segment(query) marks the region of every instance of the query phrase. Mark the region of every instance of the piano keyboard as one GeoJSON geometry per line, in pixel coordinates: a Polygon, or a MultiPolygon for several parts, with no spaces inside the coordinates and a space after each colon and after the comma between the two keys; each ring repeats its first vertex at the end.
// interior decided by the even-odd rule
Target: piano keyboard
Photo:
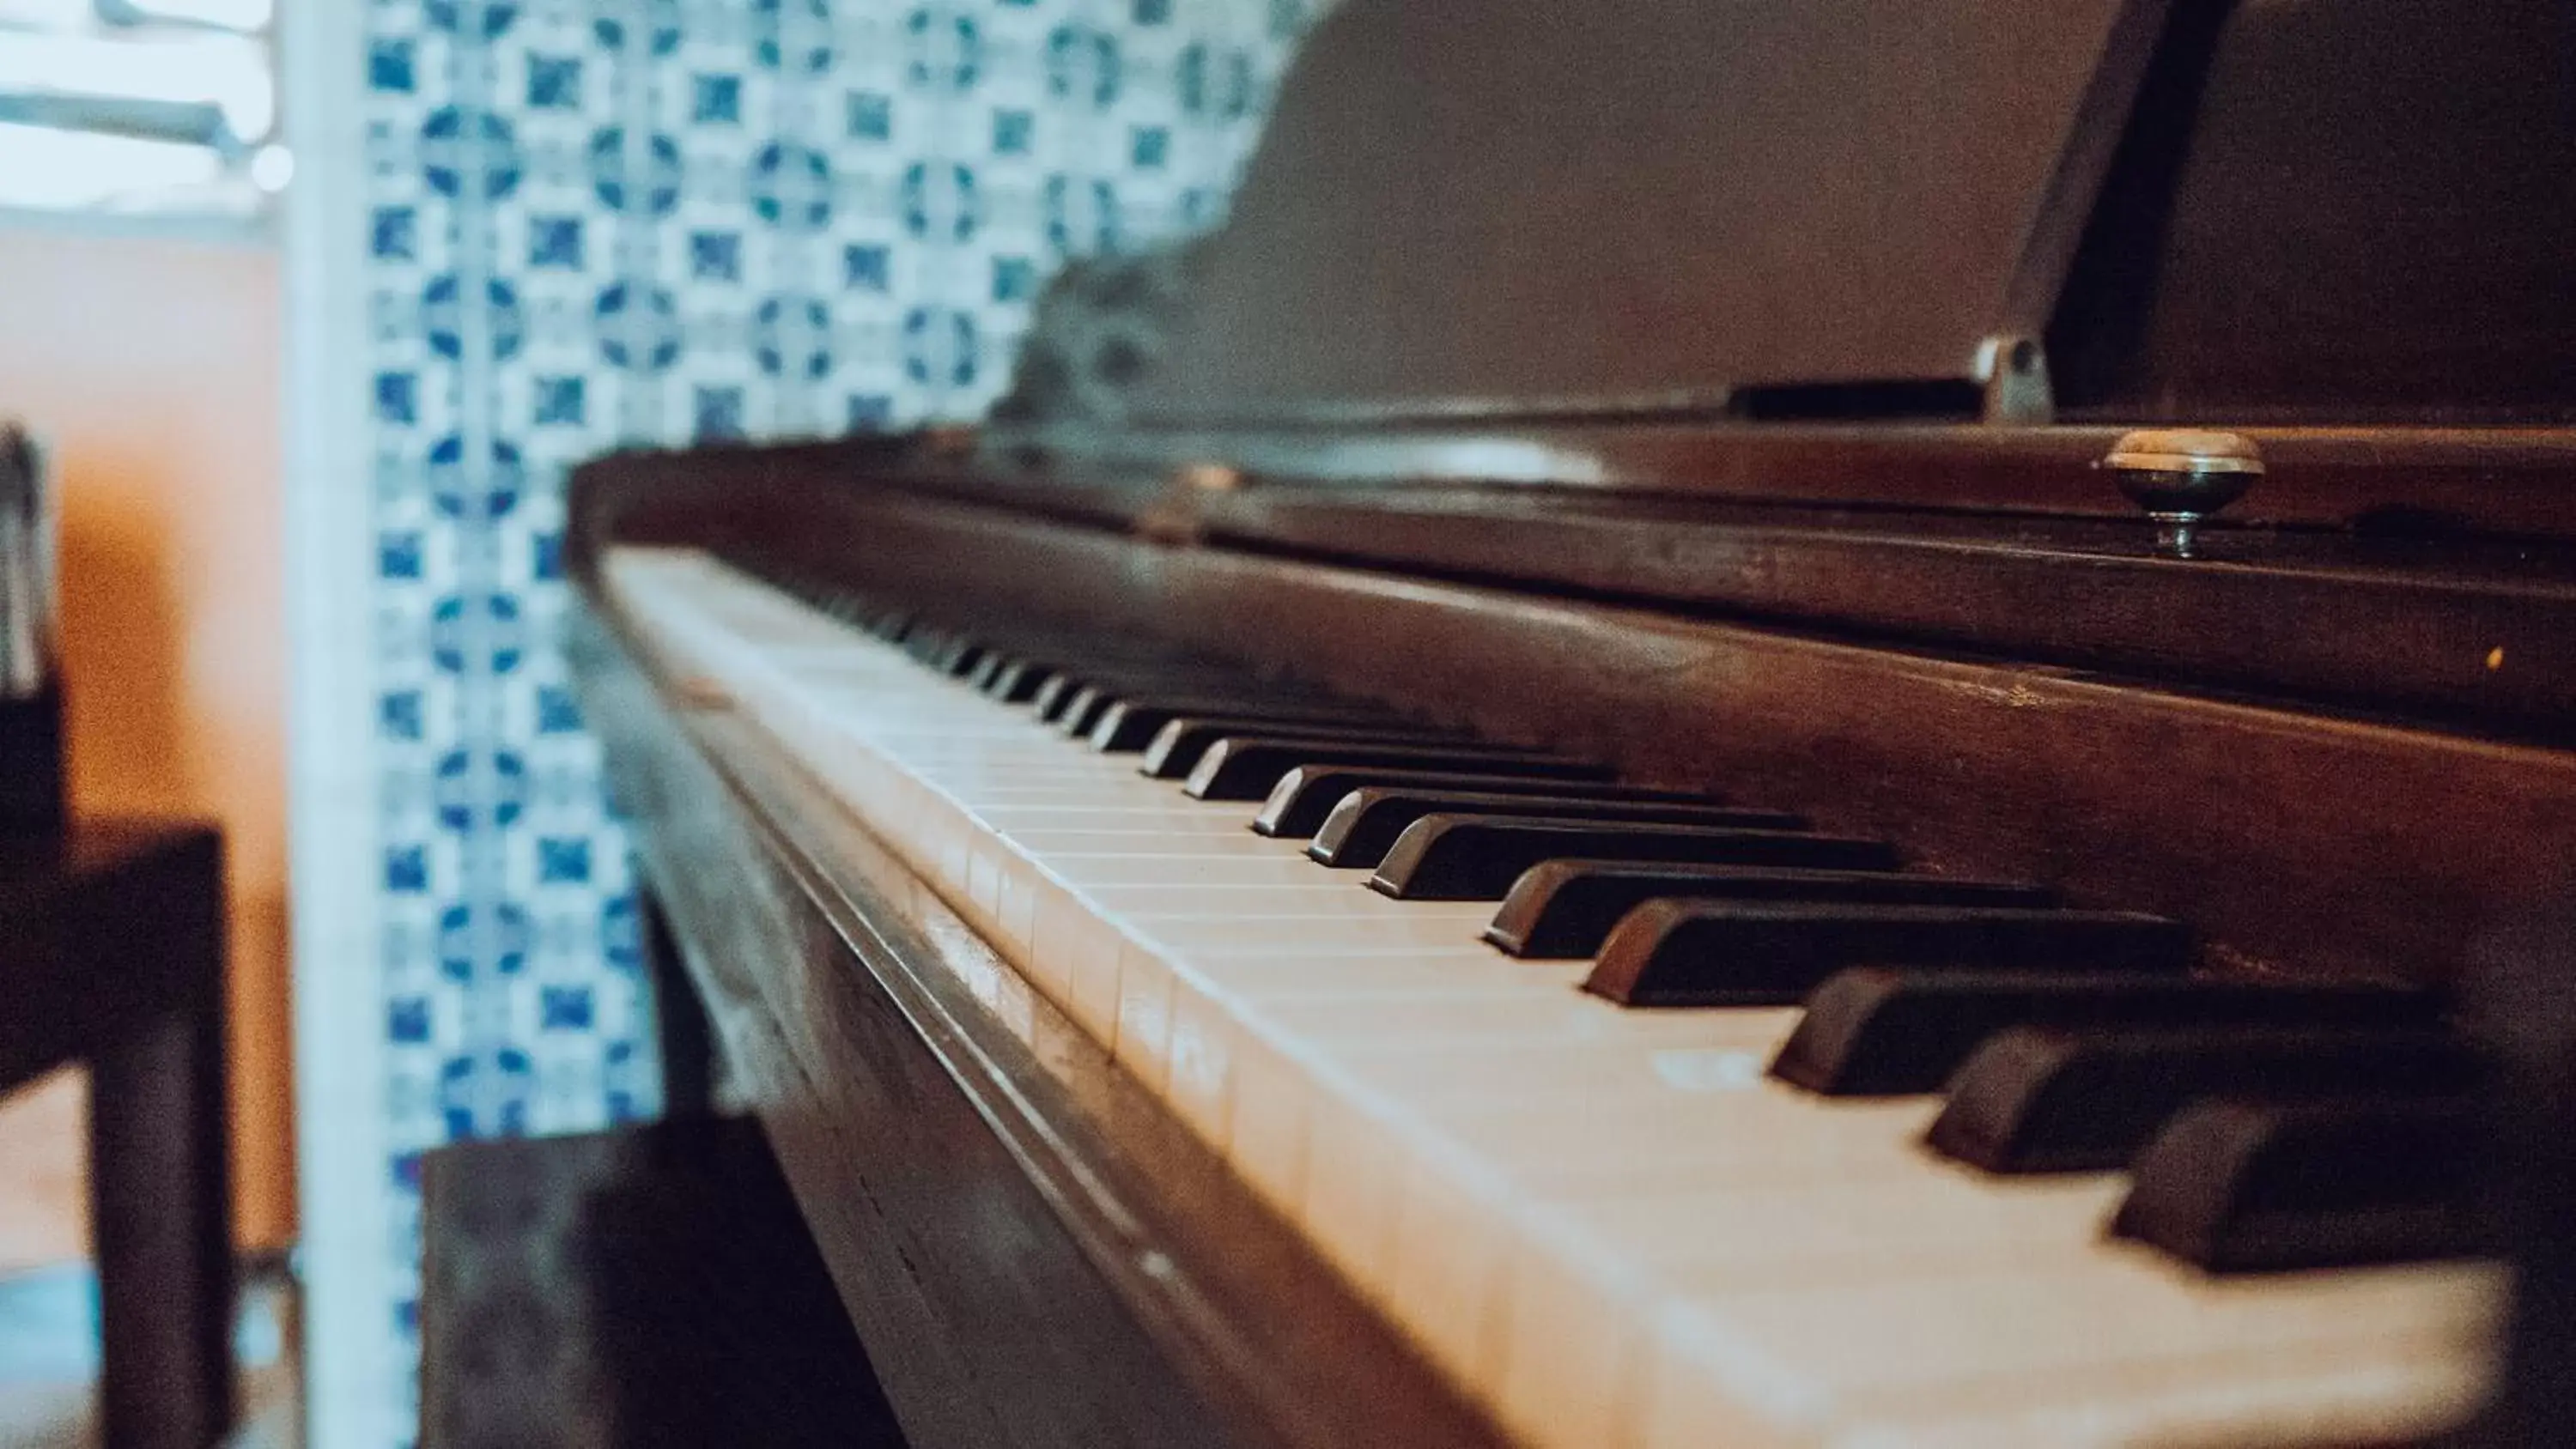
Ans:
{"type": "Polygon", "coordinates": [[[2188,933],[2155,917],[2064,908],[2041,887],[1909,875],[1886,843],[1833,837],[1783,813],[1619,784],[1589,762],[1472,740],[1309,691],[1093,644],[986,642],[846,606],[890,640],[694,551],[616,549],[603,566],[605,594],[664,675],[718,692],[915,869],[1024,979],[1106,1047],[1520,1442],[1554,1446],[1962,1446],[2309,1442],[2403,1433],[2460,1418],[2485,1387],[2502,1270],[2472,1258],[2439,1170],[2351,1175],[2349,1143],[2384,1133],[2438,1158],[2480,1065],[2432,1026],[2428,1003],[2400,991],[2272,989],[2188,981],[2188,933]],[[2305,1273],[2210,1274],[2172,1251],[2224,1268],[2314,1266],[2305,1273]],[[2165,1249],[2104,1234],[2111,1217],[2165,1249]]]}

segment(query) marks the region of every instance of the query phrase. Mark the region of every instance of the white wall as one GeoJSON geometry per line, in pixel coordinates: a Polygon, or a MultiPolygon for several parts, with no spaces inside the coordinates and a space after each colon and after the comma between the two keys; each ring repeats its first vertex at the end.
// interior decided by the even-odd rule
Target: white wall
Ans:
{"type": "MultiPolygon", "coordinates": [[[[207,816],[224,825],[230,858],[233,1054],[239,1225],[245,1242],[268,1246],[288,1239],[296,1222],[286,952],[284,811],[285,623],[282,597],[281,306],[278,255],[264,242],[105,234],[93,226],[0,223],[0,413],[26,417],[51,445],[62,508],[63,645],[69,701],[71,786],[76,810],[207,816]]],[[[9,1109],[13,1126],[0,1133],[0,1192],[21,1205],[0,1257],[70,1256],[82,1246],[78,1083],[9,1109]]]]}

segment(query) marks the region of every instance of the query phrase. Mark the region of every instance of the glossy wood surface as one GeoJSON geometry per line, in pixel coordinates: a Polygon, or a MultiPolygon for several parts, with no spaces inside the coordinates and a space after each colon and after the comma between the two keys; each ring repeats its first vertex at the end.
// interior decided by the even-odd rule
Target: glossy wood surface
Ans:
{"type": "Polygon", "coordinates": [[[2133,418],[2437,421],[2576,419],[2576,379],[2563,362],[2576,319],[2576,282],[2563,261],[2576,244],[2576,69],[2576,12],[2558,0],[2484,0],[2473,6],[2429,7],[2412,0],[2336,0],[2332,3],[2181,4],[2176,11],[2047,336],[2059,401],[2073,415],[2133,418]]]}
{"type": "Polygon", "coordinates": [[[727,1091],[757,1113],[912,1445],[1241,1443],[1258,1445],[1483,1444],[1492,1434],[1159,1104],[1120,1074],[1106,1052],[1039,998],[979,999],[967,982],[1002,982],[1010,969],[851,820],[814,807],[822,792],[789,775],[711,700],[683,706],[645,680],[602,634],[586,631],[579,652],[590,716],[603,722],[620,801],[638,823],[646,867],[718,1042],[727,1091]]]}
{"type": "Polygon", "coordinates": [[[1352,492],[1318,487],[1256,486],[1199,501],[1195,516],[1204,536],[1314,557],[1832,630],[1841,635],[2076,666],[2202,690],[2235,690],[2562,741],[2576,716],[2576,550],[2533,544],[2433,542],[2218,527],[2206,532],[2191,560],[2160,555],[2142,523],[1767,507],[1470,486],[1352,492]]]}
{"type": "MultiPolygon", "coordinates": [[[[2544,540],[2421,533],[2429,508],[2403,509],[2418,529],[2211,526],[2192,560],[2160,555],[2147,519],[2052,516],[2037,505],[2074,485],[2107,497],[2100,474],[2072,457],[2036,464],[2024,508],[1981,514],[1905,503],[1905,475],[1878,471],[1889,458],[1924,470],[1974,453],[1965,434],[1927,440],[1927,455],[1908,459],[1892,440],[1842,452],[1852,488],[1882,487],[1887,497],[1835,507],[1703,497],[1645,482],[1583,487],[1417,482],[1377,487],[1331,471],[1354,461],[1330,446],[1280,454],[1282,473],[1251,473],[1233,490],[1172,489],[1152,468],[1059,462],[975,466],[844,445],[619,459],[585,476],[599,480],[575,511],[575,553],[663,480],[684,497],[697,485],[789,511],[854,490],[894,486],[1096,527],[1222,543],[1255,551],[1785,625],[1841,638],[2082,667],[2113,677],[2417,720],[2514,739],[2563,740],[2576,690],[2563,619],[2576,592],[2576,547],[2544,540]]],[[[2471,458],[2501,456],[2461,440],[2380,439],[2390,462],[2365,469],[2360,435],[2285,462],[2270,482],[2304,478],[2338,508],[2396,496],[2448,467],[2458,488],[2472,487],[2471,458]]],[[[2520,455],[2535,504],[2555,485],[2538,447],[2520,455]]],[[[1490,463],[1508,440],[1480,443],[1490,463]]]]}
{"type": "Polygon", "coordinates": [[[2202,929],[2218,958],[2250,971],[2440,979],[2462,971],[2487,933],[2561,888],[2576,827],[2576,760],[2551,750],[2115,683],[2062,669],[1851,645],[1801,634],[1206,547],[1171,547],[1001,512],[797,482],[782,471],[768,481],[709,477],[693,509],[667,474],[658,522],[630,515],[629,528],[760,543],[899,595],[958,611],[1001,610],[1242,653],[1257,639],[1262,660],[1508,739],[1612,759],[1640,782],[1705,787],[1803,811],[1830,828],[1892,837],[1947,872],[2039,879],[2101,904],[2172,914],[2202,929]]]}
{"type": "MultiPolygon", "coordinates": [[[[986,457],[960,481],[1016,472],[1050,485],[1084,482],[1094,463],[1155,477],[1177,464],[1218,459],[1260,476],[1345,484],[1553,484],[1596,498],[1641,494],[1748,503],[2116,519],[2143,526],[2140,513],[2097,467],[2126,428],[2105,424],[2003,425],[1768,423],[1617,417],[1550,421],[1504,416],[1407,423],[1363,415],[1346,427],[1108,432],[1073,428],[989,433],[986,457]]],[[[2223,417],[2214,421],[2258,442],[2271,468],[2263,483],[2221,517],[2227,525],[2286,527],[2431,539],[2576,537],[2576,433],[2564,428],[2286,428],[2223,417]]],[[[797,454],[846,456],[853,444],[811,444],[797,454]]]]}
{"type": "Polygon", "coordinates": [[[1283,415],[1331,404],[1595,406],[1609,400],[1706,406],[1747,385],[1966,379],[1986,338],[2042,328],[2166,7],[2162,0],[2070,0],[2040,9],[1992,0],[1599,0],[1583,5],[1529,5],[1510,0],[1355,0],[1323,18],[1302,45],[1162,369],[1149,379],[1147,405],[1184,419],[1283,415]]]}
{"type": "Polygon", "coordinates": [[[2568,421],[2576,396],[2561,360],[2576,301],[2563,259],[2576,239],[2569,54],[2576,23],[2555,0],[2497,0],[2457,13],[2402,0],[2259,5],[2100,0],[2035,8],[1960,0],[1931,3],[1612,0],[1571,8],[1455,0],[1356,0],[1317,24],[1287,79],[1226,225],[1195,245],[1176,335],[1143,386],[1144,413],[1164,424],[1350,422],[1358,409],[1428,420],[1476,414],[1985,417],[1990,339],[2044,341],[2020,373],[2050,395],[2030,415],[2112,420],[2359,422],[2568,421]]]}

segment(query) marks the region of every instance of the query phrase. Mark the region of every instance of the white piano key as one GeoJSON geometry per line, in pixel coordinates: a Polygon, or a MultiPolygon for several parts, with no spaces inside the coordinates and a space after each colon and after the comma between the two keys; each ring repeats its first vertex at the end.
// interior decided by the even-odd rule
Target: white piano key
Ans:
{"type": "Polygon", "coordinates": [[[1229,1162],[1271,1205],[1292,1218],[1299,1218],[1305,1194],[1308,1157],[1310,1105],[1315,1083],[1307,1067],[1271,1037],[1245,1029],[1241,1013],[1234,1012],[1228,1037],[1231,1060],[1226,1129],[1220,1145],[1229,1162]]]}
{"type": "MultiPolygon", "coordinates": [[[[1221,888],[1165,882],[1085,886],[1085,894],[1105,911],[1122,919],[1161,919],[1233,915],[1252,920],[1291,919],[1313,921],[1389,922],[1407,905],[1343,883],[1314,881],[1329,874],[1318,869],[1301,883],[1232,885],[1221,888]]],[[[1447,917],[1462,920],[1461,944],[1476,943],[1491,906],[1484,916],[1447,917]]],[[[1449,903],[1422,903],[1427,911],[1455,910],[1449,903]]]]}
{"type": "Polygon", "coordinates": [[[1160,830],[1111,830],[1089,829],[1047,830],[1018,829],[1001,831],[1002,836],[1024,851],[1047,860],[1091,856],[1123,856],[1169,852],[1189,846],[1195,856],[1297,864],[1296,857],[1277,853],[1231,852],[1225,849],[1239,832],[1247,841],[1259,839],[1237,829],[1210,830],[1206,821],[1172,821],[1160,830]]]}
{"type": "Polygon", "coordinates": [[[974,812],[990,828],[1038,850],[1037,841],[1065,833],[1112,835],[1127,838],[1170,839],[1176,836],[1222,840],[1239,835],[1253,839],[1242,817],[1231,813],[1220,816],[1148,807],[1086,808],[982,804],[974,812]]]}
{"type": "Polygon", "coordinates": [[[1313,868],[1309,863],[1287,859],[1240,859],[1189,854],[1138,854],[1126,855],[1090,855],[1048,860],[1048,870],[1078,888],[1140,884],[1203,886],[1252,886],[1302,883],[1313,868]]]}
{"type": "Polygon", "coordinates": [[[1122,945],[1113,1048],[1117,1060],[1138,1080],[1159,1095],[1167,1085],[1174,975],[1159,951],[1130,939],[1122,945]]]}
{"type": "Polygon", "coordinates": [[[2204,1446],[2411,1442],[2465,1422],[2485,1401],[2493,1380],[2491,1347],[2442,1339],[2427,1344],[2398,1339],[2360,1351],[2338,1344],[2316,1352],[2264,1354],[2256,1374],[2218,1373],[2150,1387],[2084,1383],[2081,1397],[1841,1427],[1831,1437],[1835,1449],[2108,1449],[2141,1445],[2204,1446]]]}
{"type": "Polygon", "coordinates": [[[1205,945],[1228,951],[1245,945],[1246,938],[1275,947],[1289,941],[1299,949],[1330,950],[1338,946],[1359,952],[1474,949],[1508,967],[1522,964],[1482,946],[1481,933],[1493,914],[1489,906],[1424,903],[1419,912],[1384,913],[1358,903],[1328,895],[1308,898],[1306,907],[1252,896],[1238,895],[1215,901],[1143,899],[1143,908],[1118,911],[1124,920],[1157,922],[1181,931],[1204,930],[1205,945]],[[1214,910],[1190,909],[1211,904],[1235,908],[1214,910]]]}
{"type": "Polygon", "coordinates": [[[1120,977],[1129,942],[1114,923],[1087,915],[1069,934],[1066,949],[1064,1005],[1077,1022],[1102,1043],[1114,1049],[1120,997],[1120,977]]]}
{"type": "Polygon", "coordinates": [[[1001,874],[997,890],[996,914],[1004,953],[1015,962],[1028,963],[1033,949],[1036,921],[1036,902],[1043,883],[1039,873],[1012,861],[1012,867],[1001,874]]]}
{"type": "Polygon", "coordinates": [[[1189,976],[1174,976],[1169,1011],[1166,1099],[1179,1117],[1206,1142],[1224,1152],[1227,1147],[1234,1086],[1235,1025],[1231,1002],[1220,996],[1212,997],[1202,983],[1189,976]]]}
{"type": "Polygon", "coordinates": [[[1296,1086],[1307,1097],[1305,1175],[1296,1215],[1302,1230],[1368,1299],[1389,1310],[1398,1306],[1392,1272],[1397,1207],[1406,1164],[1417,1152],[1396,1105],[1354,1090],[1317,1090],[1311,1076],[1296,1086]]]}
{"type": "MultiPolygon", "coordinates": [[[[2238,1283],[2187,1280],[2180,1271],[2114,1254],[2089,1271],[2041,1271],[1956,1278],[1928,1275],[1857,1285],[1827,1283],[1718,1298],[1685,1294],[1657,1313],[1652,1395],[1643,1420],[1643,1443],[1652,1446],[1818,1442],[1850,1426],[1900,1423],[1977,1406],[1991,1414],[2012,1405],[2127,1397],[2136,1412],[2164,1394],[2225,1384],[2252,1386],[2287,1357],[2327,1358],[2357,1368],[2417,1354],[2467,1355],[2483,1343],[2500,1283],[2493,1269],[2450,1266],[2293,1276],[2238,1283]]],[[[2154,1436],[2182,1426],[2137,1424],[2154,1436]]]]}
{"type": "Polygon", "coordinates": [[[1094,934],[1112,929],[1087,901],[1053,880],[1031,877],[1033,923],[1030,946],[1022,964],[1041,991],[1062,1006],[1071,1001],[1073,962],[1094,934]]]}
{"type": "MultiPolygon", "coordinates": [[[[1367,954],[1219,959],[1196,958],[1188,975],[1220,990],[1243,1008],[1328,997],[1363,1010],[1369,1002],[1401,1007],[1429,994],[1460,1002],[1497,996],[1515,997],[1548,990],[1547,985],[1495,970],[1489,962],[1367,954]]],[[[1150,940],[1160,941],[1147,926],[1136,928],[1150,940]]]]}

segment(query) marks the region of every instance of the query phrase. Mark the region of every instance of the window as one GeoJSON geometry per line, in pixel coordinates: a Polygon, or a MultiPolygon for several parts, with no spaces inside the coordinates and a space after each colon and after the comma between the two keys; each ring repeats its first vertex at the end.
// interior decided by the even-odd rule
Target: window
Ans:
{"type": "Polygon", "coordinates": [[[276,142],[277,96],[272,35],[277,0],[0,0],[0,209],[251,217],[293,174],[290,154],[276,142]]]}

